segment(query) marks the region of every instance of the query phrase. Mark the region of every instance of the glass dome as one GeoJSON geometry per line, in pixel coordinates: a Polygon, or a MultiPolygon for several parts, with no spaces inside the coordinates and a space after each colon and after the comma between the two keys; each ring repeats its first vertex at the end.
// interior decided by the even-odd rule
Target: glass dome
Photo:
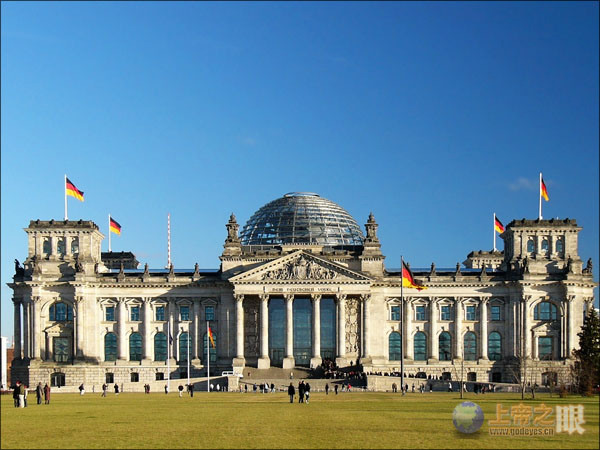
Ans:
{"type": "Polygon", "coordinates": [[[266,204],[253,214],[241,231],[240,238],[243,245],[317,244],[327,246],[362,245],[364,237],[358,224],[350,214],[337,204],[314,193],[302,192],[292,192],[266,204]]]}

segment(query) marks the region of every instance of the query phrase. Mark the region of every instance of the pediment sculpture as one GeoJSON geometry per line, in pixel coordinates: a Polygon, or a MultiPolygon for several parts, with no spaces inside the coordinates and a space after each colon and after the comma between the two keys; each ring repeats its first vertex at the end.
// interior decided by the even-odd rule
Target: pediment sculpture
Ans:
{"type": "Polygon", "coordinates": [[[337,277],[338,273],[322,266],[313,261],[302,256],[294,261],[289,262],[282,267],[268,271],[262,277],[263,280],[314,280],[333,279],[337,277]]]}

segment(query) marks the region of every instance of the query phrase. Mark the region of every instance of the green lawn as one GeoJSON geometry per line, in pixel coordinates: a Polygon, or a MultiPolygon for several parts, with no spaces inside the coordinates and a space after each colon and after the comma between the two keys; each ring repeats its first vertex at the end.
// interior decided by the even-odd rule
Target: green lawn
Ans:
{"type": "Polygon", "coordinates": [[[521,403],[520,396],[515,394],[467,394],[465,399],[480,404],[486,419],[480,430],[472,435],[462,434],[455,430],[452,421],[453,408],[461,401],[457,393],[398,394],[353,392],[327,396],[323,393],[313,393],[309,404],[290,404],[286,394],[197,393],[193,398],[153,393],[149,395],[128,393],[101,398],[99,394],[52,394],[51,405],[36,405],[35,395],[29,395],[29,408],[15,409],[10,394],[1,397],[1,448],[8,448],[405,448],[599,448],[599,416],[598,397],[588,398],[573,395],[564,399],[541,394],[534,400],[525,400],[526,405],[537,406],[542,403],[549,405],[583,404],[585,409],[585,433],[562,433],[549,437],[523,437],[491,436],[488,431],[488,420],[495,418],[497,402],[505,408],[521,403]]]}

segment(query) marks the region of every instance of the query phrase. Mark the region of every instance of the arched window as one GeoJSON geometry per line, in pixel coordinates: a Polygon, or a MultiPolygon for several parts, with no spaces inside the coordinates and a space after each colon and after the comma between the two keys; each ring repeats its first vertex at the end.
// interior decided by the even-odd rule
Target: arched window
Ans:
{"type": "Polygon", "coordinates": [[[497,332],[494,331],[489,334],[488,341],[488,356],[490,360],[494,361],[498,361],[502,359],[502,346],[501,335],[497,332]]]}
{"type": "Polygon", "coordinates": [[[555,245],[556,251],[558,253],[562,253],[564,249],[563,240],[562,238],[558,238],[555,245]]]}
{"type": "Polygon", "coordinates": [[[156,334],[154,338],[154,361],[167,361],[167,339],[165,334],[161,332],[156,334]]]}
{"type": "Polygon", "coordinates": [[[534,319],[544,321],[553,321],[557,320],[557,307],[553,303],[549,302],[542,302],[535,306],[534,311],[534,319]]]}
{"type": "Polygon", "coordinates": [[[43,239],[43,253],[46,255],[50,255],[52,251],[52,243],[51,238],[47,237],[43,239]]]}
{"type": "Polygon", "coordinates": [[[73,321],[73,310],[71,306],[62,302],[58,302],[50,306],[49,313],[49,321],[58,321],[62,322],[67,321],[73,321]]]}
{"type": "Polygon", "coordinates": [[[75,255],[79,254],[79,239],[76,237],[72,239],[71,244],[71,252],[74,256],[75,255]]]}
{"type": "Polygon", "coordinates": [[[106,334],[104,339],[105,355],[105,361],[115,361],[117,358],[117,339],[116,334],[111,332],[106,334]]]}
{"type": "Polygon", "coordinates": [[[527,251],[528,253],[532,253],[535,251],[535,247],[533,239],[529,238],[527,242],[527,251]]]}
{"type": "Polygon", "coordinates": [[[549,242],[547,238],[544,238],[542,241],[541,247],[543,252],[548,253],[549,249],[549,242]]]}
{"type": "Polygon", "coordinates": [[[425,361],[427,358],[427,338],[424,332],[419,331],[415,334],[414,339],[414,360],[421,361],[425,361]]]}
{"type": "Polygon", "coordinates": [[[442,332],[439,337],[439,361],[447,361],[451,360],[451,335],[447,332],[442,332]]]}
{"type": "Polygon", "coordinates": [[[209,339],[207,334],[205,332],[203,339],[203,351],[202,360],[205,361],[206,359],[207,350],[207,346],[209,346],[209,352],[210,362],[212,363],[216,363],[217,358],[216,357],[216,352],[217,338],[214,330],[212,330],[213,334],[213,338],[215,345],[215,347],[212,346],[209,339]]]}
{"type": "Polygon", "coordinates": [[[183,362],[187,362],[188,358],[188,350],[191,354],[191,348],[188,346],[192,344],[189,341],[189,335],[186,331],[179,336],[179,361],[183,362]]]}
{"type": "Polygon", "coordinates": [[[129,341],[130,357],[130,361],[142,361],[142,338],[140,333],[135,332],[130,335],[129,341]]]}
{"type": "Polygon", "coordinates": [[[389,336],[389,361],[397,361],[401,360],[401,356],[402,338],[399,332],[392,332],[389,336]]]}
{"type": "Polygon", "coordinates": [[[477,340],[476,336],[474,332],[469,331],[465,334],[464,339],[464,359],[468,361],[473,361],[477,359],[477,340]]]}

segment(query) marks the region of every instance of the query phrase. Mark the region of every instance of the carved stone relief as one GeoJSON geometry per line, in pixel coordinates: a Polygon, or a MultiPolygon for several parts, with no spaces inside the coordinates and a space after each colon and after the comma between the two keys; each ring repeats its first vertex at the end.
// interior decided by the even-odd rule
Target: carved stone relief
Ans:
{"type": "Polygon", "coordinates": [[[267,272],[263,274],[262,279],[267,280],[311,280],[334,279],[339,275],[334,271],[302,256],[296,260],[291,261],[279,268],[267,272]]]}
{"type": "Polygon", "coordinates": [[[354,353],[359,354],[360,348],[360,328],[361,318],[360,303],[357,298],[348,297],[346,301],[346,322],[345,326],[346,336],[345,338],[346,342],[346,353],[350,354],[354,353]]]}
{"type": "Polygon", "coordinates": [[[259,302],[257,298],[249,297],[244,299],[244,313],[245,355],[248,357],[259,357],[259,336],[260,338],[259,329],[259,302]]]}

